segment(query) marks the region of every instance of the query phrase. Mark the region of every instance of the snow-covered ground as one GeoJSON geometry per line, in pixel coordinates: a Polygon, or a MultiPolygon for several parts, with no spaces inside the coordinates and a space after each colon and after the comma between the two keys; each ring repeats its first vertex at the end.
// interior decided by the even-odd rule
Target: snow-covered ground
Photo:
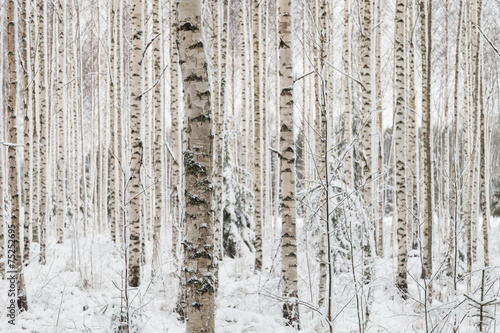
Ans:
{"type": "MultiPolygon", "coordinates": [[[[86,250],[73,253],[73,242],[70,238],[63,244],[49,243],[46,265],[40,265],[36,257],[26,270],[25,278],[28,291],[30,310],[17,316],[17,324],[15,328],[6,321],[7,292],[7,280],[0,281],[0,332],[112,332],[122,304],[122,260],[117,248],[110,244],[108,237],[96,236],[79,240],[79,245],[86,250]],[[72,258],[76,257],[81,262],[75,266],[72,258]]],[[[222,333],[251,332],[266,333],[295,332],[290,328],[284,326],[281,316],[279,277],[280,270],[279,259],[270,243],[266,250],[266,273],[253,274],[253,256],[224,260],[220,267],[216,322],[217,332],[222,333]]],[[[423,288],[419,288],[420,258],[417,251],[412,251],[408,262],[411,299],[402,302],[394,285],[395,275],[395,260],[388,255],[374,261],[375,274],[369,290],[372,294],[369,321],[364,330],[368,332],[425,332],[423,288]]],[[[172,278],[170,262],[166,261],[160,273],[151,278],[150,265],[145,266],[145,279],[139,289],[130,291],[132,320],[139,332],[184,332],[184,327],[173,310],[178,289],[176,279],[172,278]]],[[[463,295],[466,291],[466,282],[460,282],[456,296],[453,290],[449,277],[437,277],[434,286],[434,303],[428,304],[430,332],[450,332],[453,321],[461,322],[459,332],[475,332],[473,325],[476,320],[465,316],[470,307],[463,295]]],[[[303,253],[299,258],[299,280],[300,296],[304,303],[301,307],[301,332],[327,332],[327,328],[310,300],[316,298],[318,274],[317,263],[311,261],[314,255],[310,254],[308,259],[303,253]]],[[[359,332],[355,292],[351,272],[335,275],[333,299],[334,332],[359,332]]],[[[499,220],[493,220],[490,234],[491,266],[500,265],[497,236],[499,220]]],[[[496,280],[500,274],[496,269],[491,272],[492,287],[485,293],[489,299],[499,296],[500,284],[496,280]]],[[[480,282],[479,269],[472,280],[472,290],[476,290],[480,282]]],[[[386,249],[389,249],[391,240],[387,228],[386,249]]],[[[492,306],[490,310],[493,317],[498,318],[496,307],[492,306]]],[[[358,295],[367,295],[367,288],[360,290],[358,284],[358,295]]],[[[496,319],[489,328],[489,333],[496,330],[496,319]]],[[[386,227],[390,228],[390,221],[386,220],[386,227]]],[[[479,249],[478,259],[483,255],[479,249]]],[[[435,266],[440,263],[435,259],[435,266]]],[[[435,249],[440,251],[437,243],[435,249]]]]}

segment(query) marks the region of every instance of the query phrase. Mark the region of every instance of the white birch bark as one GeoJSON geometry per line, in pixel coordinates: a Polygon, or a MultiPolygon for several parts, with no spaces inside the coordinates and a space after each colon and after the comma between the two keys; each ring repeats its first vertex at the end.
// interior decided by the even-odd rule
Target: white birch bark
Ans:
{"type": "Polygon", "coordinates": [[[40,84],[39,95],[39,107],[40,129],[40,210],[40,256],[39,260],[41,264],[46,264],[46,254],[45,250],[46,246],[47,205],[47,159],[49,155],[49,148],[47,143],[48,127],[48,103],[47,92],[46,62],[45,35],[46,27],[45,22],[46,8],[46,1],[38,1],[38,19],[39,61],[39,80],[40,84]]]}
{"type": "Polygon", "coordinates": [[[395,112],[395,148],[396,170],[396,192],[397,226],[398,266],[397,270],[396,285],[402,294],[403,298],[407,299],[408,287],[406,267],[407,257],[406,201],[405,182],[404,138],[405,134],[405,80],[406,76],[404,63],[405,55],[404,49],[405,41],[405,0],[397,0],[396,5],[395,28],[395,81],[396,89],[395,112]]]}
{"type": "Polygon", "coordinates": [[[262,214],[263,210],[262,191],[262,163],[263,159],[261,145],[261,135],[262,129],[266,126],[261,126],[262,120],[260,98],[261,87],[260,74],[260,55],[259,51],[260,17],[259,13],[260,5],[260,0],[253,0],[253,34],[252,38],[253,44],[253,87],[254,127],[254,158],[253,179],[255,202],[255,211],[254,215],[255,231],[255,270],[259,272],[262,268],[263,253],[262,250],[262,227],[263,223],[262,214]]]}
{"type": "Polygon", "coordinates": [[[153,1],[152,16],[153,14],[153,34],[152,38],[156,38],[153,47],[153,55],[154,63],[153,67],[154,81],[155,88],[154,89],[154,131],[155,136],[154,141],[154,158],[155,192],[155,199],[153,227],[153,264],[157,265],[160,246],[160,232],[163,214],[162,209],[162,191],[164,187],[164,181],[162,177],[162,148],[163,144],[162,121],[164,117],[161,99],[161,90],[162,86],[161,81],[162,80],[160,46],[161,48],[160,30],[160,11],[158,1],[153,1]]]}
{"type": "Polygon", "coordinates": [[[140,275],[141,253],[142,243],[140,231],[141,227],[140,223],[141,207],[139,198],[141,189],[141,170],[143,162],[143,143],[141,139],[142,97],[142,80],[141,76],[142,58],[142,38],[143,32],[141,23],[142,9],[142,0],[135,0],[131,2],[130,12],[131,28],[131,41],[132,49],[130,55],[130,81],[131,89],[130,94],[131,112],[130,116],[131,146],[132,151],[131,160],[131,181],[129,187],[128,219],[130,226],[130,249],[129,268],[128,282],[131,287],[136,287],[140,285],[140,275]]]}
{"type": "Polygon", "coordinates": [[[297,256],[296,231],[295,176],[295,146],[293,136],[293,102],[292,98],[293,84],[292,74],[291,23],[291,9],[289,0],[279,0],[279,57],[280,93],[279,106],[281,122],[279,131],[282,150],[280,176],[282,195],[281,207],[282,211],[282,235],[281,233],[283,295],[286,299],[283,305],[283,316],[287,325],[299,328],[300,324],[299,318],[298,297],[297,256]]]}
{"type": "MultiPolygon", "coordinates": [[[[18,172],[16,154],[17,145],[10,145],[8,148],[8,168],[9,166],[8,181],[9,196],[11,199],[11,217],[9,229],[13,231],[13,238],[9,237],[7,243],[9,248],[14,249],[14,261],[8,261],[7,271],[15,271],[17,292],[16,297],[18,311],[28,311],[28,302],[24,278],[21,249],[20,210],[20,190],[18,186],[18,172]]],[[[16,20],[14,0],[9,0],[7,12],[8,16],[7,34],[8,42],[8,71],[9,77],[7,109],[9,140],[10,143],[17,143],[17,132],[16,97],[18,85],[16,74],[16,33],[15,24],[16,20]]]]}
{"type": "Polygon", "coordinates": [[[429,0],[426,7],[424,0],[420,2],[421,36],[422,74],[422,117],[423,157],[423,163],[422,168],[424,180],[424,191],[425,195],[424,199],[423,232],[423,257],[422,278],[426,279],[430,279],[432,272],[432,235],[433,231],[432,224],[432,175],[431,152],[431,122],[430,111],[431,102],[430,98],[431,86],[431,52],[432,48],[431,27],[431,6],[432,0],[429,0]]]}
{"type": "Polygon", "coordinates": [[[30,256],[30,233],[31,215],[30,215],[32,206],[31,195],[31,174],[33,166],[32,161],[30,164],[31,138],[31,122],[32,124],[31,109],[29,106],[29,93],[30,89],[29,84],[32,73],[30,73],[31,68],[29,58],[30,54],[28,51],[28,28],[29,24],[28,19],[28,10],[32,9],[27,7],[27,1],[23,1],[21,6],[22,16],[22,60],[23,64],[22,103],[22,108],[24,116],[24,154],[23,169],[24,173],[23,178],[23,205],[24,209],[23,224],[24,231],[23,238],[23,262],[28,261],[30,256]]]}
{"type": "Polygon", "coordinates": [[[214,229],[212,213],[212,195],[213,187],[212,178],[213,156],[213,122],[211,113],[210,90],[201,30],[202,0],[185,0],[178,2],[177,18],[178,26],[178,47],[181,70],[184,94],[184,104],[187,120],[187,149],[184,153],[186,216],[185,214],[184,264],[185,284],[187,299],[187,315],[186,332],[202,332],[213,333],[215,329],[215,295],[217,280],[217,267],[214,257],[214,229]]]}

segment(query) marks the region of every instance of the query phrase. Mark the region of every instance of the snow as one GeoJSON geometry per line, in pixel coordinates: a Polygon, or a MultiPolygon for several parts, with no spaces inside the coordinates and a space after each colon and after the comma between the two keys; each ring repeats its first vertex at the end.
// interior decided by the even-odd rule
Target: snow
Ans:
{"type": "MultiPolygon", "coordinates": [[[[18,314],[15,327],[6,322],[7,280],[0,280],[0,332],[113,332],[120,312],[122,280],[122,256],[118,248],[111,244],[108,237],[98,235],[78,239],[83,249],[76,256],[80,263],[73,262],[72,237],[67,238],[63,244],[56,244],[54,238],[49,238],[47,264],[42,266],[36,259],[27,267],[25,276],[29,300],[30,311],[18,314]]],[[[276,237],[273,242],[265,238],[265,273],[253,273],[253,255],[248,253],[234,259],[226,258],[221,262],[219,272],[219,287],[217,295],[216,333],[246,332],[273,333],[295,332],[292,328],[284,326],[281,312],[279,255],[276,256],[276,237]]],[[[365,332],[425,332],[423,289],[417,285],[420,269],[420,256],[409,257],[408,268],[411,297],[403,302],[394,285],[396,259],[387,255],[375,260],[373,281],[365,292],[372,292],[373,298],[370,316],[365,332]]],[[[173,275],[172,260],[162,262],[161,271],[151,278],[151,264],[145,264],[143,285],[130,291],[131,320],[137,332],[184,332],[184,325],[173,311],[178,287],[173,275]]],[[[478,319],[477,313],[463,295],[467,292],[465,281],[460,282],[456,295],[451,286],[441,281],[449,281],[449,277],[440,279],[435,280],[434,298],[429,311],[430,325],[440,332],[450,332],[449,320],[443,320],[455,315],[462,321],[460,332],[473,332],[478,319]]],[[[358,332],[358,325],[354,289],[351,272],[340,272],[334,276],[333,302],[334,332],[358,332]]],[[[327,327],[308,296],[315,287],[319,276],[316,262],[311,264],[308,272],[305,251],[299,251],[299,296],[301,303],[301,332],[328,332],[327,327]],[[311,274],[312,288],[308,284],[308,274],[311,274]]],[[[487,302],[498,300],[499,284],[494,278],[494,283],[485,295],[487,302]]],[[[473,292],[468,295],[473,299],[480,301],[479,293],[480,273],[472,279],[473,292]]],[[[487,310],[488,315],[498,319],[497,305],[493,304],[487,310]]],[[[491,234],[498,232],[499,220],[493,220],[491,234]]],[[[492,268],[500,263],[500,257],[492,256],[492,268]]],[[[497,237],[492,237],[492,250],[498,250],[497,237]]],[[[385,221],[386,232],[391,227],[391,221],[389,217],[385,221]]],[[[386,237],[386,251],[391,245],[391,237],[386,237]]],[[[495,330],[495,325],[491,325],[490,332],[495,330]]],[[[148,254],[152,248],[146,248],[148,254]]]]}

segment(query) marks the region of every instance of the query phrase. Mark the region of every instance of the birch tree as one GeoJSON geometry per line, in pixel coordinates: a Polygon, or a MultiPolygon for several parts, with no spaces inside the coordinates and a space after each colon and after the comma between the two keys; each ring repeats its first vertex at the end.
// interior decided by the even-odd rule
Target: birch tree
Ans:
{"type": "Polygon", "coordinates": [[[28,12],[31,8],[27,8],[27,2],[23,0],[21,9],[22,13],[22,64],[23,70],[22,99],[22,108],[24,116],[24,158],[23,169],[24,173],[23,178],[23,183],[24,187],[23,198],[24,215],[23,220],[24,233],[23,238],[23,262],[28,261],[30,256],[30,234],[31,214],[32,201],[30,197],[31,181],[30,175],[33,165],[30,161],[31,141],[32,143],[30,126],[32,122],[31,114],[31,110],[29,107],[29,96],[30,88],[29,83],[31,74],[29,69],[31,69],[28,48],[28,29],[29,25],[28,18],[28,12]]]}
{"type": "Polygon", "coordinates": [[[186,332],[204,332],[211,333],[215,331],[215,294],[217,282],[217,267],[214,257],[214,225],[212,207],[212,197],[213,185],[212,181],[213,155],[213,120],[211,112],[210,89],[208,78],[204,41],[202,39],[202,8],[204,4],[202,0],[185,0],[178,2],[177,16],[178,28],[178,36],[177,41],[180,63],[184,94],[184,105],[187,121],[186,133],[187,149],[184,153],[185,202],[185,237],[183,241],[184,253],[183,273],[185,277],[185,283],[187,302],[187,315],[186,332]]]}
{"type": "Polygon", "coordinates": [[[405,41],[405,0],[396,0],[395,28],[395,85],[396,89],[395,110],[395,133],[396,183],[397,230],[398,264],[396,282],[397,286],[401,292],[403,298],[407,299],[408,286],[406,266],[407,258],[406,204],[404,143],[405,127],[405,116],[406,112],[405,103],[405,78],[406,76],[404,63],[405,55],[404,49],[405,41]]]}
{"type": "Polygon", "coordinates": [[[130,12],[131,30],[131,44],[132,48],[130,56],[130,60],[131,110],[130,120],[131,142],[132,153],[131,158],[130,173],[131,179],[128,200],[128,219],[130,226],[130,249],[125,249],[130,251],[128,283],[132,287],[137,287],[140,283],[140,266],[141,250],[140,221],[140,202],[139,198],[141,189],[141,184],[140,177],[143,160],[143,143],[141,140],[141,129],[142,107],[141,101],[142,95],[141,87],[142,87],[141,71],[142,61],[142,38],[143,32],[141,23],[142,9],[142,0],[135,0],[131,2],[130,12]]]}
{"type": "Polygon", "coordinates": [[[45,1],[38,1],[38,36],[39,42],[38,46],[39,50],[39,80],[40,84],[39,95],[39,107],[40,129],[40,193],[40,207],[39,211],[40,217],[40,256],[39,260],[41,264],[46,264],[46,254],[45,250],[46,246],[47,206],[47,173],[48,151],[47,137],[48,133],[48,112],[47,108],[48,94],[47,88],[46,67],[45,33],[46,29],[45,24],[45,18],[47,6],[45,1]]]}
{"type": "Polygon", "coordinates": [[[18,186],[18,172],[16,155],[17,143],[17,114],[16,97],[18,84],[16,74],[16,32],[15,28],[16,20],[14,0],[8,0],[8,23],[7,27],[8,47],[8,64],[9,82],[7,111],[8,119],[9,142],[8,149],[8,162],[9,170],[8,183],[9,195],[11,203],[11,219],[8,228],[8,233],[7,248],[13,250],[8,252],[13,254],[14,259],[8,258],[7,270],[15,272],[15,278],[17,291],[16,296],[17,306],[20,311],[28,311],[28,301],[24,279],[21,248],[20,213],[20,190],[18,186]]]}
{"type": "Polygon", "coordinates": [[[429,279],[432,274],[432,179],[431,148],[431,119],[430,115],[431,109],[430,97],[431,87],[431,50],[432,45],[431,32],[431,6],[432,0],[428,0],[426,9],[424,0],[420,2],[421,34],[422,74],[422,109],[423,133],[422,131],[424,156],[423,161],[424,187],[425,191],[424,210],[423,244],[424,254],[422,273],[422,278],[429,279]]]}
{"type": "Polygon", "coordinates": [[[162,119],[164,119],[161,97],[161,90],[162,86],[161,82],[162,76],[160,59],[161,61],[160,49],[161,45],[160,30],[160,24],[159,7],[158,2],[153,1],[153,37],[155,40],[153,41],[154,75],[154,131],[155,135],[154,142],[154,162],[155,184],[155,208],[153,226],[153,263],[157,264],[160,245],[160,238],[161,220],[163,216],[162,207],[162,192],[164,183],[162,177],[162,151],[161,147],[163,146],[162,119]]]}
{"type": "Polygon", "coordinates": [[[255,271],[261,270],[263,257],[262,250],[262,195],[261,191],[262,185],[262,178],[261,163],[262,159],[261,140],[261,129],[260,96],[260,58],[259,47],[260,19],[259,10],[261,1],[257,0],[253,0],[253,34],[252,38],[253,42],[253,87],[254,127],[254,169],[253,167],[254,176],[253,180],[255,201],[255,212],[254,216],[255,230],[255,271]]]}
{"type": "Polygon", "coordinates": [[[285,300],[283,306],[283,316],[287,325],[299,328],[298,287],[297,264],[296,226],[295,181],[295,145],[293,137],[293,103],[292,96],[293,86],[292,73],[291,24],[291,9],[289,0],[279,0],[279,59],[280,93],[279,106],[281,123],[280,128],[280,141],[282,149],[280,175],[280,180],[282,191],[281,207],[282,211],[282,232],[281,236],[283,293],[285,300]]]}

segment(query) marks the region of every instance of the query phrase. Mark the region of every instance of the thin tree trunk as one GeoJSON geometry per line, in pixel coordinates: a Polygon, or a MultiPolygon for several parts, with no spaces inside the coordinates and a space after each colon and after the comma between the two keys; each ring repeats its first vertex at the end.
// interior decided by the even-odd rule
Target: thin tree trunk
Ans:
{"type": "Polygon", "coordinates": [[[376,68],[376,76],[375,80],[376,92],[375,92],[377,107],[378,153],[378,174],[379,178],[378,183],[378,236],[377,243],[378,256],[383,256],[384,252],[384,248],[383,244],[384,240],[384,230],[383,226],[384,220],[384,203],[385,181],[386,177],[384,175],[385,173],[383,169],[384,157],[384,138],[382,118],[382,92],[381,69],[381,22],[382,24],[381,15],[381,0],[377,0],[377,11],[376,34],[376,48],[375,52],[376,68]]]}
{"type": "Polygon", "coordinates": [[[431,20],[432,0],[427,1],[427,10],[425,7],[425,2],[421,0],[420,5],[421,31],[422,33],[421,39],[422,69],[422,116],[423,158],[424,188],[425,196],[424,203],[423,252],[423,257],[422,278],[426,279],[430,279],[432,275],[432,234],[433,230],[432,225],[432,180],[431,147],[431,123],[430,110],[431,102],[430,98],[431,84],[431,50],[432,44],[431,31],[431,20]]]}
{"type": "Polygon", "coordinates": [[[457,286],[457,264],[458,240],[457,236],[458,230],[457,226],[458,220],[458,216],[457,211],[460,198],[459,190],[460,182],[458,167],[459,158],[458,147],[458,94],[459,72],[460,46],[460,41],[462,18],[463,4],[463,0],[460,0],[458,15],[458,25],[456,39],[455,64],[454,91],[454,117],[452,130],[453,142],[451,174],[451,184],[453,197],[450,200],[450,247],[449,270],[453,278],[454,289],[456,290],[457,286]]]}
{"type": "MultiPolygon", "coordinates": [[[[253,93],[254,103],[254,145],[255,149],[254,156],[254,179],[255,213],[254,217],[255,227],[255,270],[260,271],[262,267],[263,254],[262,249],[262,194],[261,190],[262,186],[262,162],[261,135],[261,125],[262,117],[260,111],[260,60],[259,45],[260,23],[259,8],[260,0],[253,0],[253,77],[254,89],[253,93]]],[[[265,125],[263,127],[265,132],[265,125]]]]}
{"type": "MultiPolygon", "coordinates": [[[[180,165],[181,161],[180,148],[180,144],[183,140],[179,138],[179,119],[178,86],[178,53],[177,48],[171,37],[170,64],[170,101],[171,123],[171,133],[170,140],[173,157],[171,185],[172,186],[171,195],[172,219],[173,223],[172,232],[172,254],[176,263],[180,262],[178,247],[179,237],[182,227],[181,207],[179,197],[181,189],[180,186],[180,165]]],[[[175,22],[176,10],[175,0],[171,0],[170,5],[170,24],[171,36],[177,30],[177,23],[175,22]]]]}
{"type": "MultiPolygon", "coordinates": [[[[160,29],[159,5],[157,1],[153,1],[152,16],[153,14],[153,34],[152,38],[156,39],[154,43],[153,53],[154,63],[154,111],[155,118],[154,119],[155,132],[154,147],[155,196],[155,211],[153,225],[153,265],[157,265],[160,246],[160,237],[161,221],[163,216],[162,211],[162,192],[163,188],[162,167],[162,148],[163,144],[162,121],[164,117],[161,100],[161,93],[160,89],[163,85],[160,83],[161,77],[161,68],[160,59],[161,61],[160,49],[161,45],[160,40],[160,29]]],[[[157,267],[153,266],[154,270],[157,267]]]]}
{"type": "Polygon", "coordinates": [[[56,173],[57,181],[57,193],[56,198],[57,202],[56,209],[56,220],[57,242],[60,245],[64,239],[64,229],[66,206],[66,157],[65,142],[66,134],[65,117],[67,110],[65,99],[66,67],[65,49],[66,43],[65,39],[64,24],[66,16],[65,5],[60,5],[59,10],[63,13],[60,13],[57,19],[56,29],[57,33],[57,75],[55,93],[55,97],[58,133],[57,138],[57,169],[56,173]]]}
{"type": "Polygon", "coordinates": [[[23,262],[29,261],[30,253],[30,230],[32,201],[30,196],[31,188],[30,174],[32,173],[33,165],[33,160],[30,164],[31,138],[31,125],[33,120],[31,116],[31,110],[29,107],[29,94],[30,88],[29,84],[32,73],[30,73],[31,66],[30,66],[28,47],[28,39],[29,37],[27,32],[29,23],[27,17],[27,11],[32,8],[27,9],[27,1],[23,1],[21,9],[22,13],[22,57],[24,73],[22,88],[23,101],[22,105],[24,117],[24,160],[23,169],[24,173],[23,182],[23,204],[24,210],[23,225],[24,229],[23,254],[23,262]]]}
{"type": "Polygon", "coordinates": [[[40,221],[40,256],[39,260],[41,264],[46,264],[46,254],[45,250],[46,246],[47,204],[47,158],[49,155],[49,148],[47,142],[48,128],[48,109],[47,105],[48,101],[47,95],[48,93],[47,88],[46,67],[45,56],[46,58],[45,41],[45,31],[48,31],[45,26],[45,17],[47,8],[45,1],[38,1],[38,23],[39,55],[39,77],[40,85],[39,94],[40,92],[39,101],[40,133],[40,221]]]}
{"type": "Polygon", "coordinates": [[[350,72],[350,48],[349,35],[350,37],[349,21],[350,15],[349,0],[344,0],[344,20],[343,43],[343,65],[344,71],[347,75],[343,75],[344,99],[344,139],[346,150],[344,166],[345,174],[345,180],[346,184],[349,188],[354,186],[353,173],[353,167],[352,162],[353,158],[352,136],[351,107],[350,80],[348,76],[350,72]]]}
{"type": "MultiPolygon", "coordinates": [[[[111,0],[111,11],[109,20],[111,40],[110,42],[109,79],[110,111],[109,109],[111,133],[110,134],[110,148],[111,152],[110,157],[109,184],[109,202],[110,228],[111,240],[115,244],[118,227],[117,206],[117,194],[120,192],[119,187],[119,163],[124,162],[118,160],[117,151],[118,147],[117,136],[117,128],[122,124],[116,122],[117,114],[120,110],[116,98],[116,89],[120,89],[117,84],[117,76],[115,76],[115,70],[118,68],[116,59],[117,45],[117,36],[119,28],[114,24],[118,21],[117,17],[120,12],[116,10],[115,1],[111,0]]],[[[98,155],[99,162],[98,181],[99,186],[102,186],[102,166],[104,163],[101,152],[102,146],[101,140],[99,138],[98,155]]],[[[103,203],[101,195],[102,191],[99,191],[98,198],[98,203],[99,210],[103,203]]],[[[102,217],[99,213],[99,225],[102,225],[102,217]]]]}
{"type": "Polygon", "coordinates": [[[407,146],[408,170],[409,176],[407,179],[407,203],[410,207],[408,215],[411,228],[411,243],[412,249],[417,249],[419,233],[419,214],[418,207],[419,203],[418,196],[417,158],[418,146],[417,138],[416,115],[416,91],[415,87],[414,54],[414,39],[413,0],[408,0],[409,18],[409,43],[408,47],[409,59],[409,96],[407,118],[408,123],[407,132],[408,148],[407,146]]]}

